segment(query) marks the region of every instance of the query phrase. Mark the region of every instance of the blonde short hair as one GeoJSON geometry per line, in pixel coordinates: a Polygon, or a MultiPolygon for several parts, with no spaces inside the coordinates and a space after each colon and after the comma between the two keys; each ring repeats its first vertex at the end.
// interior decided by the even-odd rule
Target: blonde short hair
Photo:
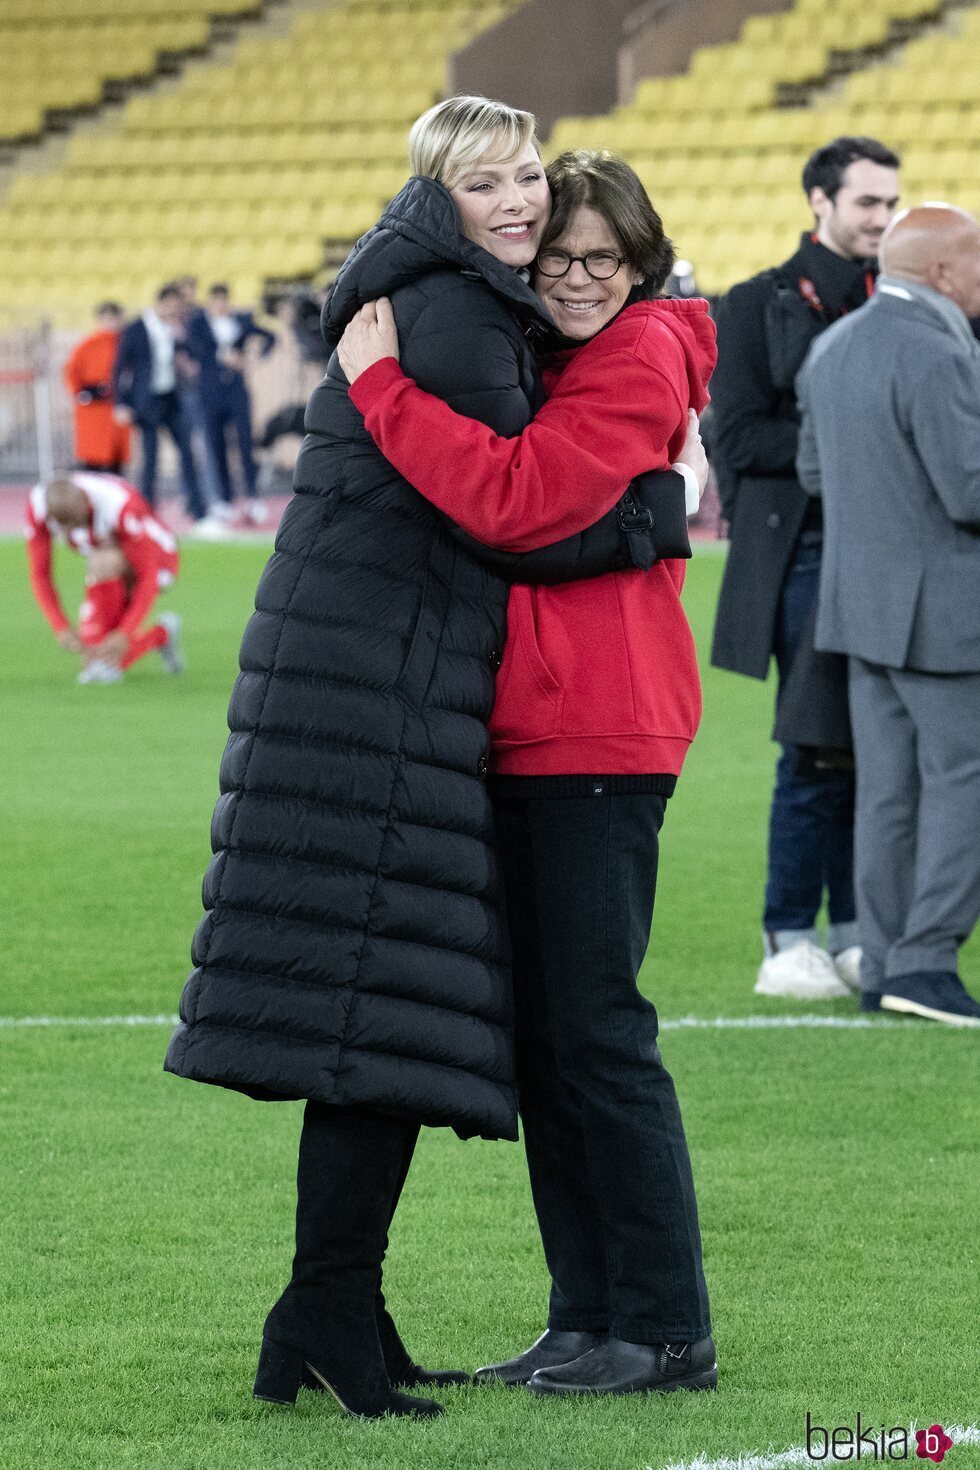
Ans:
{"type": "Polygon", "coordinates": [[[504,161],[518,155],[530,142],[537,146],[535,117],[530,113],[484,97],[463,95],[450,98],[438,103],[416,120],[409,134],[409,161],[412,174],[434,179],[451,189],[472,166],[488,155],[495,161],[504,161]]]}

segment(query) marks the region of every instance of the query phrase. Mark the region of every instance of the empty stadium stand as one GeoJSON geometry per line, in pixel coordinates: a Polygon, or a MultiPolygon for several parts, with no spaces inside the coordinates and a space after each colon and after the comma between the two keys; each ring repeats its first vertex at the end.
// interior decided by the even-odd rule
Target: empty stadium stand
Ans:
{"type": "MultiPolygon", "coordinates": [[[[406,177],[406,132],[412,119],[442,95],[447,56],[520,0],[341,0],[334,4],[292,8],[285,33],[243,33],[229,58],[189,67],[178,80],[136,93],[98,129],[78,131],[57,168],[19,170],[0,209],[0,302],[8,308],[44,310],[62,322],[85,320],[95,300],[110,294],[132,305],[146,300],[162,279],[185,272],[231,280],[239,299],[255,299],[264,280],[310,277],[323,263],[325,242],[340,242],[340,252],[369,226],[406,177]]],[[[88,64],[98,45],[82,51],[91,89],[124,73],[115,58],[116,37],[142,36],[146,60],[161,36],[158,25],[203,24],[219,9],[231,14],[261,8],[246,0],[45,0],[0,0],[3,38],[22,29],[34,36],[47,26],[58,35],[58,69],[46,71],[45,108],[68,107],[81,93],[53,79],[73,75],[74,48],[65,33],[100,15],[101,55],[95,74],[88,64]]]]}
{"type": "MultiPolygon", "coordinates": [[[[156,77],[161,60],[206,51],[215,21],[264,11],[260,0],[0,0],[0,136],[12,139],[77,106],[99,107],[107,84],[143,79],[121,107],[108,107],[98,125],[76,130],[62,159],[43,167],[25,155],[0,206],[0,308],[51,315],[63,324],[85,321],[94,301],[109,294],[135,307],[170,275],[191,271],[204,278],[229,278],[240,299],[255,299],[264,281],[309,278],[344,253],[405,179],[405,138],[410,120],[444,93],[448,56],[521,5],[514,0],[278,0],[279,26],[241,24],[236,43],[185,66],[176,80],[156,77]]],[[[904,152],[906,198],[943,197],[980,209],[980,5],[951,5],[945,0],[796,0],[788,9],[747,19],[736,42],[698,48],[685,74],[641,80],[629,102],[601,116],[562,118],[547,141],[549,154],[570,146],[607,146],[626,155],[642,174],[682,254],[693,260],[701,288],[713,292],[788,254],[808,217],[798,182],[802,160],[819,143],[841,132],[871,132],[904,152]]]]}
{"type": "Polygon", "coordinates": [[[557,124],[549,140],[549,153],[576,146],[608,147],[628,157],[643,178],[682,254],[693,261],[701,288],[715,293],[788,255],[809,218],[800,187],[801,162],[818,144],[842,133],[869,133],[898,148],[904,159],[903,192],[907,202],[940,197],[980,211],[980,6],[947,6],[939,0],[797,0],[789,11],[747,19],[736,42],[697,50],[685,75],[642,80],[629,103],[602,117],[566,117],[557,124]],[[896,47],[903,36],[927,32],[896,47]],[[783,104],[806,98],[806,105],[783,104]]]}

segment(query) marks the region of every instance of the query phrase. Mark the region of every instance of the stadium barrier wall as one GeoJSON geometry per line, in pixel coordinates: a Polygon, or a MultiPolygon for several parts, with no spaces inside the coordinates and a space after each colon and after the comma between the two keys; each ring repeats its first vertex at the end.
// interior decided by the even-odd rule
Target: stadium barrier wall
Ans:
{"type": "Polygon", "coordinates": [[[600,7],[591,0],[528,0],[519,9],[449,58],[448,93],[469,92],[491,95],[535,113],[546,135],[560,116],[606,113],[616,102],[618,56],[625,18],[636,9],[636,0],[608,0],[600,7]]]}
{"type": "Polygon", "coordinates": [[[624,23],[625,38],[618,54],[617,99],[621,104],[630,101],[639,81],[647,77],[678,75],[687,71],[693,52],[700,46],[728,43],[737,39],[742,23],[751,16],[789,11],[795,0],[653,0],[634,10],[624,23]]]}

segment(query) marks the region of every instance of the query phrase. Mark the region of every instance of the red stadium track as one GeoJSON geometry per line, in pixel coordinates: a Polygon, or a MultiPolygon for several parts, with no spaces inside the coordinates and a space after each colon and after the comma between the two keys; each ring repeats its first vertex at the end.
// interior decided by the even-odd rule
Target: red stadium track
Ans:
{"type": "MultiPolygon", "coordinates": [[[[0,536],[20,535],[24,530],[24,505],[31,486],[26,484],[16,485],[0,485],[0,536]]],[[[272,539],[289,497],[284,496],[264,497],[261,504],[268,510],[269,519],[263,527],[246,526],[240,531],[234,529],[227,540],[233,540],[239,535],[272,539]]],[[[184,513],[180,500],[173,496],[161,502],[157,509],[160,519],[179,535],[183,535],[192,523],[184,513]]]]}

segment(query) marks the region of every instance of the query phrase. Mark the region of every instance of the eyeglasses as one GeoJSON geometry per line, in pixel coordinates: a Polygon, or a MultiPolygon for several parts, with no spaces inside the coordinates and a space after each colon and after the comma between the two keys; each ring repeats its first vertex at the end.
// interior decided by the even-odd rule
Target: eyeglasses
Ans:
{"type": "Polygon", "coordinates": [[[576,262],[581,263],[591,278],[598,280],[611,279],[626,262],[624,258],[610,252],[602,251],[591,252],[583,256],[573,256],[563,250],[545,249],[538,254],[536,264],[540,273],[550,278],[559,278],[565,275],[576,262]]]}

